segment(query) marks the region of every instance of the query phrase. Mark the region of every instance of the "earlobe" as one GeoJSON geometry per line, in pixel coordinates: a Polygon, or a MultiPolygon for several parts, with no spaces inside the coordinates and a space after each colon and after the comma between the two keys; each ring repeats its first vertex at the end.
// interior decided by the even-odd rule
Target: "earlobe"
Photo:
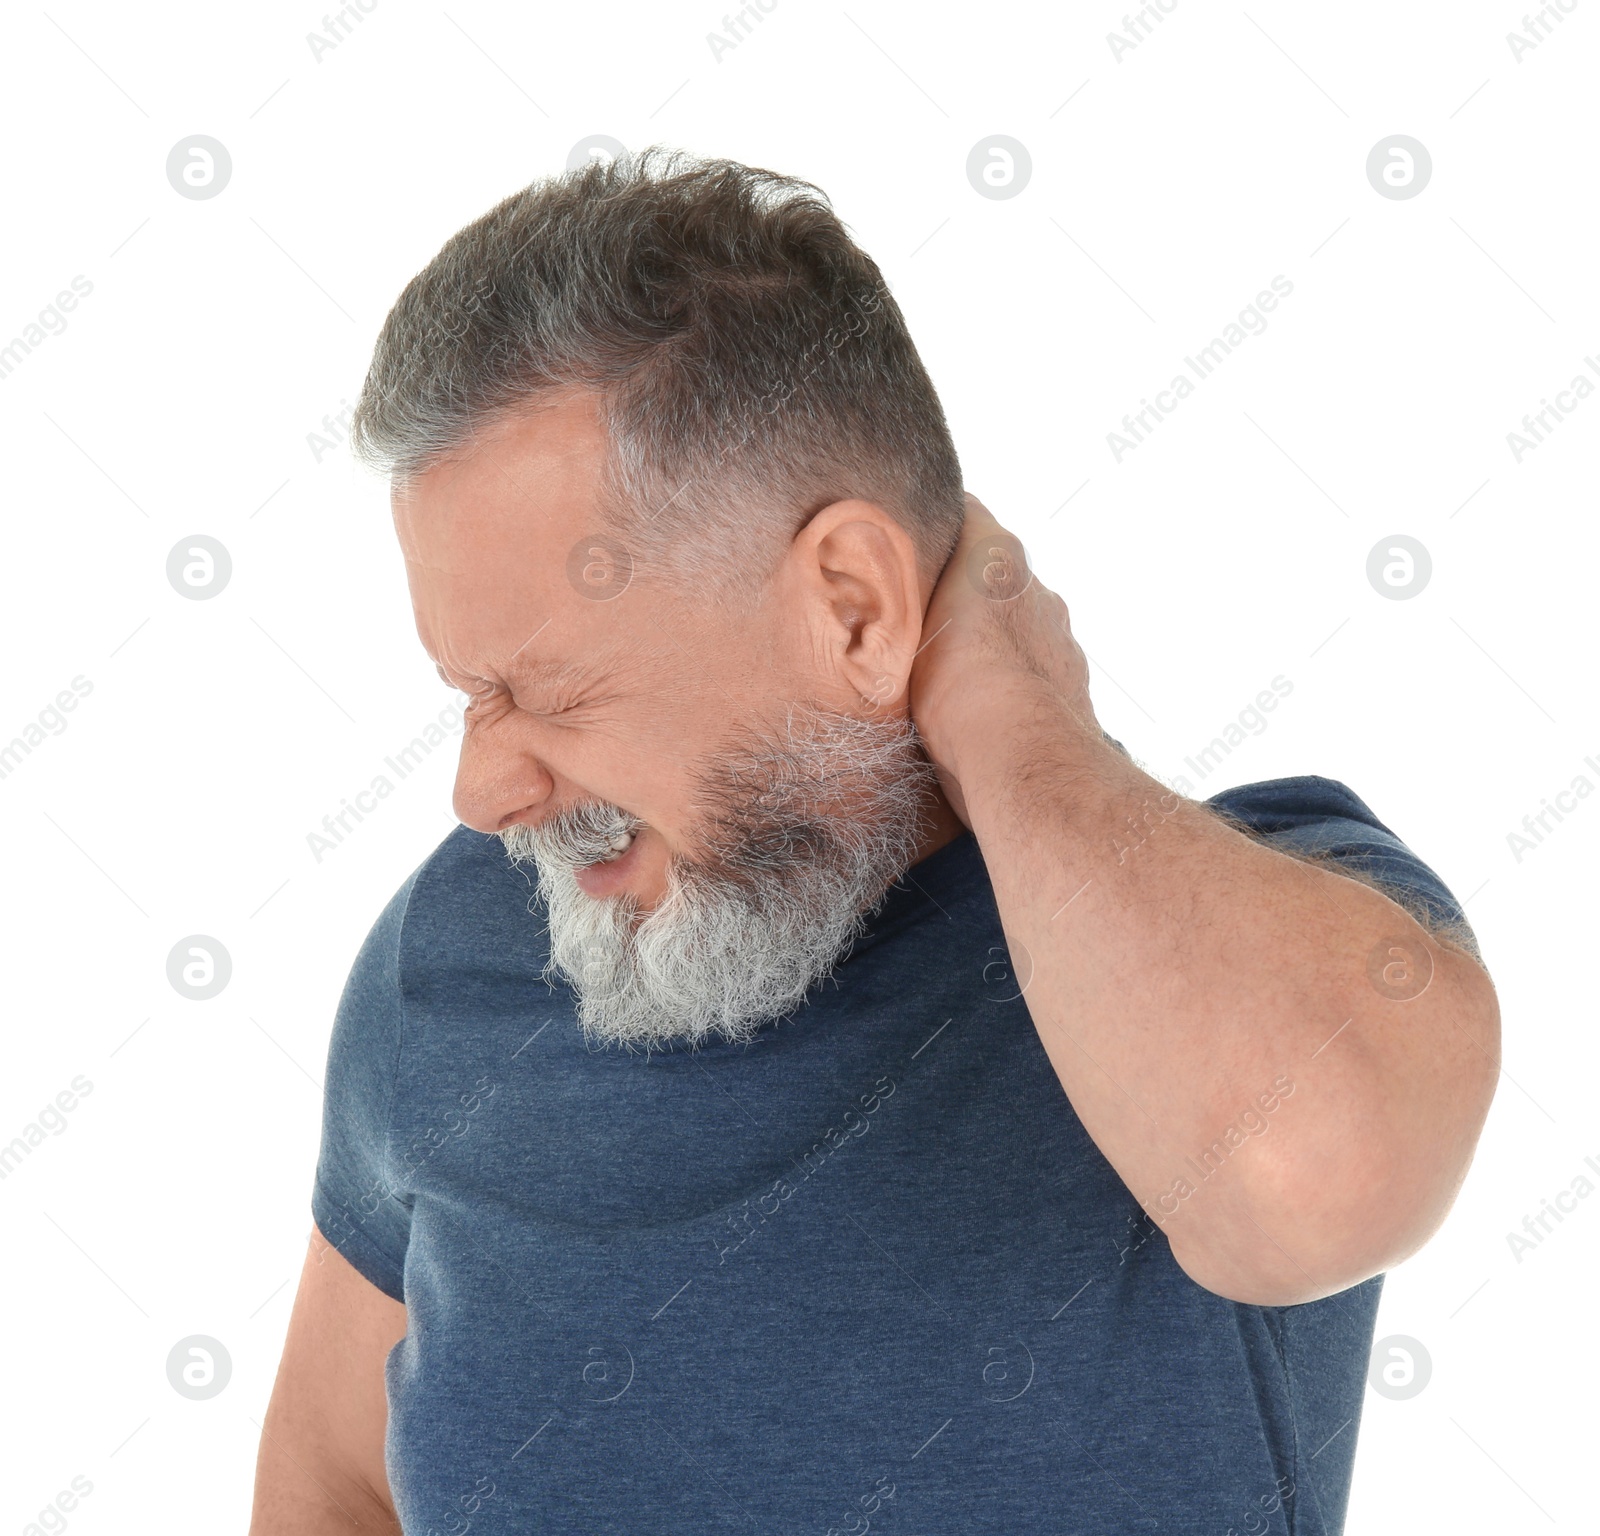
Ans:
{"type": "Polygon", "coordinates": [[[916,550],[905,527],[876,504],[859,500],[835,502],[817,513],[800,535],[808,554],[814,597],[823,605],[819,615],[827,632],[826,650],[835,679],[861,700],[863,708],[877,713],[889,709],[904,695],[912,658],[923,624],[916,550]]]}
{"type": "Polygon", "coordinates": [[[863,708],[869,713],[879,713],[891,708],[896,704],[904,690],[903,680],[880,673],[873,681],[872,692],[859,694],[863,708]]]}

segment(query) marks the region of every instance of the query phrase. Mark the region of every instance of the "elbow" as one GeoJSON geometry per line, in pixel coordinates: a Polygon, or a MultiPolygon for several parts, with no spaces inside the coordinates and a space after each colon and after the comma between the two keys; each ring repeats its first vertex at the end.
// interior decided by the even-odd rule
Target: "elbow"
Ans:
{"type": "Polygon", "coordinates": [[[1266,1143],[1231,1188],[1217,1188],[1210,1222],[1168,1231],[1174,1258],[1193,1282],[1231,1301],[1260,1306],[1297,1305],[1338,1293],[1398,1265],[1423,1247],[1444,1222],[1465,1180],[1499,1079],[1500,1025],[1498,1006],[1486,973],[1467,957],[1451,957],[1445,968],[1471,967],[1449,977],[1444,1010],[1431,1020],[1426,1069],[1369,1056],[1362,1093],[1348,1080],[1318,1108],[1339,1109],[1281,1127],[1286,1134],[1273,1146],[1266,1143]]]}
{"type": "Polygon", "coordinates": [[[1322,1299],[1350,1288],[1398,1264],[1422,1246],[1438,1224],[1418,1194],[1416,1170],[1403,1171],[1374,1156],[1348,1157],[1340,1168],[1325,1166],[1317,1176],[1283,1166],[1257,1172],[1247,1186],[1233,1191],[1226,1218],[1205,1232],[1173,1235],[1173,1257],[1193,1283],[1227,1300],[1254,1306],[1291,1306],[1322,1299]]]}

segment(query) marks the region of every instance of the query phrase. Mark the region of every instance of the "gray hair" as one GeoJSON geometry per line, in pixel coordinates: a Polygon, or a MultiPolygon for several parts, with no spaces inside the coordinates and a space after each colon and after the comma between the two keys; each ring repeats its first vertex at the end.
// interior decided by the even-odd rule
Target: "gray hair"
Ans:
{"type": "Polygon", "coordinates": [[[352,446],[359,460],[390,475],[402,496],[413,476],[470,448],[479,432],[510,412],[579,391],[594,391],[610,442],[599,489],[604,529],[625,547],[640,572],[730,595],[752,595],[809,517],[836,499],[861,498],[879,505],[908,530],[927,575],[942,570],[962,527],[961,469],[939,400],[876,264],[856,245],[820,190],[808,182],[723,159],[706,160],[653,146],[534,182],[459,231],[406,287],[383,325],[352,422],[352,446]]]}

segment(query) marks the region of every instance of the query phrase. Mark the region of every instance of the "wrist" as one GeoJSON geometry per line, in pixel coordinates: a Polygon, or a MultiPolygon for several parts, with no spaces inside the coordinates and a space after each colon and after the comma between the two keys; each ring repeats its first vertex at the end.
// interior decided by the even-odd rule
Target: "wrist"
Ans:
{"type": "Polygon", "coordinates": [[[1084,698],[1080,708],[1043,680],[1025,673],[1011,672],[972,680],[943,703],[930,745],[934,759],[962,784],[977,789],[1047,760],[1061,772],[1100,772],[1110,763],[1132,771],[1132,763],[1108,741],[1084,698]]]}

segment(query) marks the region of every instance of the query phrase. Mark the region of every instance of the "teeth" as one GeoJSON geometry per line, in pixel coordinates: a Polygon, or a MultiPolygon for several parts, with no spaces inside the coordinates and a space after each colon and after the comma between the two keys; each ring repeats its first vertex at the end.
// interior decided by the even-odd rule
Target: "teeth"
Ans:
{"type": "Polygon", "coordinates": [[[610,846],[611,852],[596,862],[604,863],[613,861],[627,851],[634,839],[634,834],[630,831],[619,835],[611,841],[610,846]]]}

